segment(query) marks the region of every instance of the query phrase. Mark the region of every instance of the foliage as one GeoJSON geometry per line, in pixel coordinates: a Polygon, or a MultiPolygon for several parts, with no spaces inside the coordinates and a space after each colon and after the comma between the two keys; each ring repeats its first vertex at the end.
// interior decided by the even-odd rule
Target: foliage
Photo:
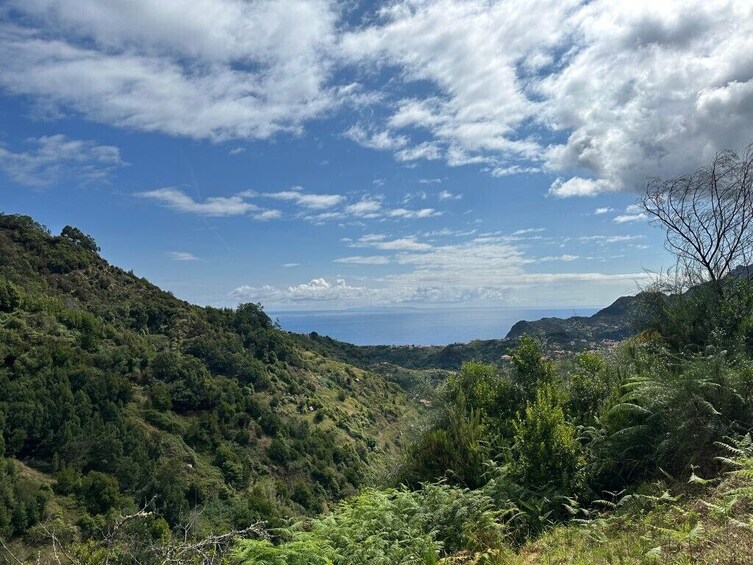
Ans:
{"type": "Polygon", "coordinates": [[[136,277],[104,262],[92,237],[68,225],[58,237],[26,216],[0,215],[0,468],[0,537],[21,537],[40,521],[46,524],[61,505],[67,509],[62,519],[80,538],[97,538],[113,515],[139,507],[146,501],[174,530],[191,521],[192,536],[211,530],[244,527],[264,519],[272,526],[281,525],[282,517],[310,514],[354,492],[379,468],[377,462],[396,447],[395,420],[415,411],[399,388],[374,375],[328,360],[304,348],[274,325],[258,304],[244,304],[235,309],[196,308],[136,277]],[[331,418],[316,422],[311,406],[331,414],[331,418]],[[34,480],[13,473],[20,464],[34,480]],[[347,403],[336,401],[344,393],[347,403]]]}
{"type": "Polygon", "coordinates": [[[463,490],[442,484],[429,484],[413,492],[405,490],[368,490],[338,506],[333,512],[308,524],[300,524],[285,533],[286,541],[277,546],[263,540],[249,540],[241,542],[235,559],[239,563],[336,563],[437,563],[441,557],[466,550],[472,553],[483,551],[498,557],[504,554],[506,536],[502,513],[493,509],[491,500],[478,491],[463,490]]]}
{"type": "Polygon", "coordinates": [[[554,365],[550,362],[544,359],[543,352],[538,342],[532,336],[523,336],[517,348],[511,352],[511,357],[515,368],[517,380],[523,388],[526,398],[529,399],[535,397],[538,388],[552,381],[555,374],[554,365]]]}
{"type": "MultiPolygon", "coordinates": [[[[246,304],[234,309],[197,308],[101,260],[93,240],[72,228],[57,238],[28,217],[0,215],[0,518],[0,536],[30,559],[44,546],[65,549],[74,562],[221,562],[235,536],[256,538],[239,540],[232,560],[259,563],[503,563],[568,560],[567,543],[581,562],[723,559],[729,556],[721,534],[750,542],[751,440],[741,438],[753,428],[753,289],[742,271],[726,280],[720,291],[702,286],[671,295],[650,291],[643,294],[645,332],[611,352],[590,351],[552,361],[537,338],[521,336],[507,364],[464,363],[457,373],[395,371],[393,364],[381,367],[386,379],[336,360],[346,353],[365,367],[375,358],[318,336],[292,336],[279,330],[258,305],[246,304]],[[396,381],[427,405],[423,425],[412,425],[415,412],[396,381]],[[400,444],[404,460],[386,488],[384,476],[400,444]]],[[[491,352],[477,343],[460,356],[461,348],[419,353],[423,360],[446,368],[471,350],[491,352]]]]}
{"type": "Polygon", "coordinates": [[[577,476],[581,463],[580,447],[577,441],[574,424],[566,421],[561,396],[555,387],[548,385],[537,389],[535,401],[527,403],[524,414],[515,421],[514,451],[517,457],[515,467],[522,483],[533,489],[544,489],[551,488],[560,493],[576,493],[578,488],[577,476]]]}
{"type": "Polygon", "coordinates": [[[409,461],[402,478],[408,484],[416,485],[423,481],[443,477],[454,483],[473,488],[483,485],[484,464],[489,454],[489,447],[481,417],[481,411],[467,405],[462,392],[446,413],[447,427],[436,427],[425,432],[420,441],[413,446],[409,456],[409,461]]]}

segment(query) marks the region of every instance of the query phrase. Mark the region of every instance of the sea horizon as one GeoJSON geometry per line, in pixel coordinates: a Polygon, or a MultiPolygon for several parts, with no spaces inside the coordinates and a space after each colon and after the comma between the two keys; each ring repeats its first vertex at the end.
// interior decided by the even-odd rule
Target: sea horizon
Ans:
{"type": "Polygon", "coordinates": [[[408,307],[302,310],[271,310],[266,313],[286,331],[308,334],[314,332],[320,335],[356,345],[391,345],[440,346],[456,343],[465,343],[475,340],[503,339],[515,323],[522,320],[533,321],[548,317],[567,318],[574,316],[591,316],[603,307],[520,307],[508,306],[488,307],[478,306],[435,308],[406,306],[408,307]]]}

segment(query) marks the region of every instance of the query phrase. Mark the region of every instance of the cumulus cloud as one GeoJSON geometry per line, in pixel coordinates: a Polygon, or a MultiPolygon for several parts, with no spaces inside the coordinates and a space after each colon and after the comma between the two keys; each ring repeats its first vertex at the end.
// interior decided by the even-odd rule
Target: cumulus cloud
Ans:
{"type": "Polygon", "coordinates": [[[209,197],[203,201],[197,201],[177,188],[168,187],[136,193],[135,196],[156,201],[179,212],[218,217],[243,215],[260,210],[258,206],[245,201],[241,196],[221,197],[209,197]]]}
{"type": "Polygon", "coordinates": [[[254,219],[261,221],[265,221],[282,218],[282,212],[278,210],[270,209],[272,210],[266,210],[258,214],[254,215],[254,219]]]}
{"type": "Polygon", "coordinates": [[[601,208],[596,208],[593,213],[593,215],[602,215],[613,211],[615,210],[611,207],[599,207],[601,208]]]}
{"type": "Polygon", "coordinates": [[[114,169],[127,164],[122,160],[118,147],[98,144],[90,140],[78,140],[69,138],[62,134],[27,139],[24,144],[29,149],[14,151],[0,144],[0,168],[9,178],[22,185],[37,187],[48,186],[65,179],[69,179],[84,183],[100,182],[106,180],[114,169]]]}
{"type": "Polygon", "coordinates": [[[568,262],[574,261],[581,258],[580,256],[567,254],[556,256],[546,256],[538,258],[536,262],[551,262],[555,261],[568,262]]]}
{"type": "Polygon", "coordinates": [[[625,209],[625,213],[617,216],[613,220],[614,222],[619,224],[624,223],[646,221],[648,220],[648,216],[639,205],[630,205],[625,209]]]}
{"type": "Polygon", "coordinates": [[[454,194],[447,190],[443,190],[438,193],[437,197],[440,201],[449,200],[458,200],[462,199],[462,194],[454,194]]]}
{"type": "Polygon", "coordinates": [[[379,216],[381,212],[382,206],[381,198],[367,196],[362,198],[360,201],[346,206],[345,211],[347,214],[365,218],[373,218],[379,216]]]}
{"type": "Polygon", "coordinates": [[[376,256],[352,256],[335,259],[335,262],[339,263],[350,264],[375,265],[382,265],[390,263],[390,258],[386,256],[374,255],[376,256]]]}
{"type": "Polygon", "coordinates": [[[303,207],[315,210],[330,208],[339,204],[345,200],[345,196],[333,194],[315,194],[305,193],[300,190],[290,190],[273,193],[265,193],[264,196],[275,199],[288,201],[292,201],[303,207]]]}
{"type": "Polygon", "coordinates": [[[181,251],[171,251],[169,254],[171,260],[176,261],[187,262],[200,260],[199,258],[189,252],[181,251]]]}
{"type": "Polygon", "coordinates": [[[596,235],[594,236],[583,236],[579,238],[579,241],[586,243],[609,244],[630,242],[637,240],[645,239],[645,235],[613,235],[609,236],[603,235],[596,235]]]}
{"type": "Polygon", "coordinates": [[[380,150],[396,150],[405,146],[408,141],[407,137],[400,135],[393,135],[390,131],[386,130],[376,132],[368,130],[362,126],[357,124],[351,127],[345,132],[345,136],[364,147],[380,150]]]}
{"type": "Polygon", "coordinates": [[[539,91],[547,101],[542,111],[550,127],[569,132],[568,142],[551,147],[547,156],[548,165],[555,170],[590,169],[596,179],[577,179],[553,187],[552,192],[559,196],[641,188],[649,175],[671,175],[706,162],[722,147],[738,148],[753,136],[753,126],[750,119],[753,112],[753,4],[738,5],[721,0],[712,2],[653,2],[644,0],[627,4],[603,1],[584,4],[569,21],[574,38],[573,48],[561,71],[550,75],[542,81],[539,91]]]}
{"type": "Polygon", "coordinates": [[[753,136],[753,3],[724,0],[684,0],[615,2],[611,0],[509,0],[501,3],[482,0],[399,0],[378,7],[354,24],[346,10],[329,0],[176,0],[119,2],[94,0],[7,0],[15,23],[0,23],[0,88],[62,112],[121,127],[210,140],[265,139],[283,132],[301,133],[307,123],[342,108],[357,109],[356,117],[344,126],[345,136],[366,147],[391,152],[397,160],[411,165],[418,160],[443,160],[450,166],[476,165],[494,176],[544,172],[558,177],[548,189],[551,196],[568,197],[640,189],[648,176],[669,176],[705,164],[722,148],[741,149],[753,136]]]}
{"type": "Polygon", "coordinates": [[[542,173],[542,167],[536,166],[508,165],[510,166],[497,166],[490,169],[492,176],[497,177],[503,177],[522,174],[542,173]]]}
{"type": "Polygon", "coordinates": [[[614,222],[619,224],[626,223],[644,221],[648,220],[648,216],[643,213],[638,214],[625,214],[616,216],[613,220],[614,222]]]}
{"type": "Polygon", "coordinates": [[[519,229],[513,232],[512,234],[513,236],[517,236],[536,233],[540,233],[546,231],[546,230],[547,229],[538,227],[539,228],[529,228],[519,229]]]}
{"type": "Polygon", "coordinates": [[[637,281],[645,281],[646,273],[620,272],[566,272],[566,265],[582,257],[570,254],[554,256],[530,257],[525,247],[503,235],[475,236],[471,233],[455,234],[451,242],[442,244],[430,243],[418,235],[397,237],[382,233],[368,233],[357,239],[344,238],[343,243],[351,247],[378,250],[378,255],[356,255],[334,259],[335,263],[357,266],[382,266],[378,276],[364,274],[357,285],[338,277],[320,277],[305,283],[289,286],[243,286],[231,291],[232,299],[259,300],[269,305],[302,304],[309,302],[314,306],[326,300],[332,307],[456,303],[513,304],[541,305],[542,294],[554,305],[570,304],[593,305],[634,289],[637,281]],[[547,263],[551,265],[551,272],[531,271],[547,263]]]}
{"type": "Polygon", "coordinates": [[[159,131],[182,136],[219,140],[231,138],[266,138],[280,131],[299,132],[304,122],[333,106],[337,92],[329,83],[331,49],[337,17],[334,6],[326,0],[198,0],[187,3],[179,0],[134,0],[125,4],[92,0],[9,0],[8,5],[22,15],[23,25],[0,24],[0,85],[10,92],[42,98],[49,103],[78,112],[93,120],[148,131],[159,131]]]}
{"type": "Polygon", "coordinates": [[[384,234],[366,234],[355,241],[349,240],[346,241],[350,247],[369,247],[382,250],[393,251],[425,251],[431,249],[432,245],[418,240],[416,236],[409,236],[398,238],[394,238],[384,234]]]}
{"type": "Polygon", "coordinates": [[[230,296],[237,300],[249,300],[273,303],[318,302],[339,302],[359,299],[370,293],[369,289],[350,285],[343,279],[328,280],[324,278],[314,278],[310,282],[286,287],[275,287],[268,285],[257,287],[246,285],[235,288],[230,292],[230,296]]]}
{"type": "Polygon", "coordinates": [[[432,148],[428,153],[400,151],[397,158],[445,158],[449,165],[484,163],[495,177],[544,170],[562,175],[551,185],[550,194],[561,198],[643,188],[646,177],[671,175],[708,162],[720,148],[741,148],[753,134],[753,5],[718,0],[709,2],[672,0],[658,4],[645,0],[627,3],[598,0],[592,2],[543,0],[490,3],[480,0],[440,0],[420,3],[406,0],[381,9],[375,22],[344,34],[342,44],[346,56],[359,63],[384,68],[398,66],[403,83],[432,84],[425,96],[396,94],[387,118],[373,127],[410,138],[408,147],[432,148]],[[536,129],[566,137],[562,142],[548,143],[533,133],[536,129]],[[417,146],[414,139],[431,136],[417,146]]]}
{"type": "Polygon", "coordinates": [[[406,219],[424,218],[441,215],[441,212],[431,208],[426,208],[414,210],[402,208],[388,210],[388,216],[395,218],[408,218],[406,219]]]}

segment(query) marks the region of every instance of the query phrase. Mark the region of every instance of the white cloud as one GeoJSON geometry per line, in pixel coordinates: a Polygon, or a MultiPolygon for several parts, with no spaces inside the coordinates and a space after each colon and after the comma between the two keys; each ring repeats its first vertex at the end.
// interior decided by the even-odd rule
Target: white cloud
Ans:
{"type": "Polygon", "coordinates": [[[262,221],[266,221],[281,218],[282,216],[282,212],[278,210],[270,209],[272,210],[266,210],[254,216],[254,219],[262,221]]]}
{"type": "Polygon", "coordinates": [[[346,206],[345,211],[347,214],[366,218],[372,218],[376,217],[380,214],[382,207],[381,198],[367,196],[362,198],[359,202],[346,206]]]}
{"type": "Polygon", "coordinates": [[[455,146],[459,153],[475,154],[488,151],[519,154],[528,154],[536,145],[516,134],[515,130],[531,113],[531,103],[517,83],[516,65],[527,52],[553,47],[560,36],[558,28],[573,3],[548,1],[533,9],[525,2],[490,3],[479,1],[440,0],[432,3],[398,2],[381,11],[381,20],[376,25],[344,35],[343,46],[345,53],[355,60],[400,65],[407,81],[422,80],[432,82],[438,89],[424,99],[410,98],[399,101],[398,110],[387,120],[390,127],[401,130],[410,128],[428,131],[445,147],[455,146]]]}
{"type": "Polygon", "coordinates": [[[515,236],[524,235],[534,233],[540,233],[546,231],[546,229],[544,228],[523,228],[525,229],[520,229],[513,232],[512,235],[515,236]]]}
{"type": "Polygon", "coordinates": [[[211,216],[230,216],[243,215],[260,209],[255,205],[247,202],[240,196],[222,197],[209,197],[201,203],[179,190],[171,187],[167,187],[154,190],[136,193],[135,196],[148,199],[155,200],[168,207],[180,212],[211,216]]]}
{"type": "Polygon", "coordinates": [[[229,155],[234,156],[240,155],[241,154],[245,152],[247,150],[243,147],[235,147],[229,151],[229,155]]]}
{"type": "Polygon", "coordinates": [[[305,193],[300,190],[290,190],[273,193],[266,193],[262,196],[281,200],[292,201],[303,207],[315,210],[330,208],[339,204],[345,200],[345,196],[332,194],[313,194],[305,193]]]}
{"type": "Polygon", "coordinates": [[[669,176],[708,163],[720,148],[739,149],[753,138],[753,3],[724,0],[683,0],[615,2],[611,0],[508,0],[500,3],[483,0],[395,0],[352,24],[349,10],[329,0],[160,0],[132,0],[125,9],[121,2],[93,0],[7,0],[17,23],[0,22],[0,89],[61,112],[120,127],[211,140],[267,138],[281,132],[302,133],[305,123],[343,108],[360,110],[345,134],[365,146],[392,152],[400,162],[444,159],[449,166],[476,165],[494,176],[542,172],[560,175],[548,192],[560,198],[643,188],[647,176],[669,176]]]}
{"type": "Polygon", "coordinates": [[[390,258],[386,256],[378,256],[354,256],[339,258],[334,261],[338,263],[370,265],[382,265],[390,263],[390,258]]]}
{"type": "Polygon", "coordinates": [[[48,186],[65,179],[71,179],[84,183],[105,181],[114,169],[126,164],[121,158],[119,149],[113,146],[99,145],[95,141],[70,139],[63,134],[26,139],[25,145],[31,146],[29,150],[15,152],[0,145],[0,168],[6,175],[19,184],[37,187],[48,186]]]}
{"type": "Polygon", "coordinates": [[[545,116],[553,127],[570,133],[566,143],[552,148],[548,156],[548,165],[557,170],[584,168],[592,171],[602,183],[592,185],[593,192],[642,188],[648,175],[670,175],[707,162],[717,150],[726,147],[738,148],[753,135],[750,117],[753,112],[753,93],[751,48],[753,44],[753,4],[732,4],[726,1],[704,2],[670,1],[659,3],[643,0],[627,4],[604,1],[585,4],[570,22],[575,36],[574,47],[562,71],[543,80],[540,92],[546,97],[545,116]],[[717,99],[717,95],[735,90],[734,95],[717,99]]]}
{"type": "Polygon", "coordinates": [[[407,137],[400,135],[395,135],[387,130],[377,132],[369,131],[360,125],[354,125],[346,131],[344,135],[355,142],[364,147],[380,150],[396,150],[405,146],[408,141],[407,137]]]}
{"type": "Polygon", "coordinates": [[[316,224],[322,224],[328,221],[341,219],[345,218],[345,214],[341,212],[324,212],[317,214],[312,214],[304,216],[303,218],[316,224]]]}
{"type": "Polygon", "coordinates": [[[542,172],[542,167],[531,166],[511,165],[509,166],[500,166],[492,168],[491,171],[492,176],[498,177],[502,177],[523,174],[530,174],[542,172]]]}
{"type": "Polygon", "coordinates": [[[403,203],[407,203],[414,199],[426,200],[428,198],[428,194],[424,191],[418,191],[414,193],[406,193],[402,200],[403,203]]]}
{"type": "Polygon", "coordinates": [[[399,250],[403,251],[407,250],[416,251],[422,251],[429,250],[433,247],[430,244],[419,242],[413,237],[407,237],[385,241],[380,241],[373,244],[373,247],[384,250],[399,250]]]}
{"type": "Polygon", "coordinates": [[[618,191],[620,187],[614,180],[598,179],[590,179],[578,177],[573,177],[569,179],[558,178],[550,185],[549,194],[556,197],[593,196],[602,193],[618,191]]]}
{"type": "Polygon", "coordinates": [[[432,160],[440,159],[441,155],[439,146],[430,142],[425,142],[413,147],[409,147],[396,152],[394,157],[399,161],[413,161],[421,159],[432,160]]]}
{"type": "Polygon", "coordinates": [[[443,213],[431,208],[425,208],[416,210],[412,210],[403,208],[396,208],[388,211],[388,216],[396,218],[414,219],[419,218],[424,218],[441,215],[443,213]]]}
{"type": "Polygon", "coordinates": [[[200,259],[192,254],[188,252],[182,251],[172,251],[169,253],[171,260],[176,261],[196,261],[200,259]]]}
{"type": "Polygon", "coordinates": [[[387,253],[371,256],[353,256],[334,259],[335,263],[358,265],[391,265],[387,274],[362,276],[362,283],[355,285],[338,278],[322,277],[303,284],[288,286],[245,286],[231,292],[234,299],[259,300],[269,305],[315,305],[325,300],[333,307],[452,303],[542,305],[542,296],[547,296],[547,305],[596,305],[609,302],[617,296],[636,290],[636,281],[646,281],[646,273],[621,272],[528,272],[530,266],[549,262],[561,269],[569,263],[583,257],[568,254],[535,258],[530,257],[515,242],[505,241],[504,235],[475,238],[471,233],[458,237],[471,238],[440,245],[429,244],[415,236],[397,237],[372,233],[355,240],[344,238],[343,242],[349,246],[376,249],[387,253]]]}
{"type": "Polygon", "coordinates": [[[359,243],[367,244],[386,240],[389,237],[385,234],[373,234],[367,234],[358,239],[359,243]]]}
{"type": "Polygon", "coordinates": [[[570,262],[576,260],[580,258],[580,256],[574,255],[565,254],[558,256],[548,256],[542,257],[537,259],[537,262],[555,262],[553,261],[570,262]]]}
{"type": "Polygon", "coordinates": [[[644,213],[639,213],[637,214],[627,214],[619,215],[613,218],[613,222],[620,224],[625,223],[644,221],[648,220],[648,216],[644,213]]]}
{"type": "Polygon", "coordinates": [[[632,204],[627,206],[624,213],[613,218],[613,222],[620,224],[625,223],[645,221],[648,220],[648,216],[640,205],[636,204],[632,204]]]}
{"type": "Polygon", "coordinates": [[[363,298],[370,293],[369,289],[362,287],[350,286],[344,279],[328,280],[324,278],[316,278],[306,283],[280,288],[267,285],[260,287],[253,287],[249,285],[243,285],[232,290],[229,295],[236,300],[249,300],[275,303],[340,302],[363,298]]]}
{"type": "Polygon", "coordinates": [[[100,122],[149,131],[159,131],[175,135],[216,140],[232,138],[266,138],[280,131],[299,131],[305,121],[317,116],[335,104],[336,89],[328,86],[331,64],[328,56],[335,41],[336,7],[326,0],[196,0],[188,3],[178,0],[134,0],[125,4],[92,0],[9,0],[9,6],[20,14],[25,28],[4,23],[0,28],[0,85],[12,93],[37,97],[100,122]]]}
{"type": "Polygon", "coordinates": [[[281,265],[281,266],[285,268],[291,268],[296,267],[301,265],[298,263],[286,263],[281,265]]]}
{"type": "Polygon", "coordinates": [[[614,208],[610,207],[606,206],[608,207],[603,207],[597,208],[594,210],[593,215],[602,215],[614,211],[614,208]]]}
{"type": "Polygon", "coordinates": [[[375,119],[373,127],[410,138],[408,147],[416,147],[417,138],[432,152],[412,154],[413,159],[444,156],[449,164],[490,163],[488,171],[497,176],[550,170],[563,176],[550,187],[550,194],[561,198],[643,188],[647,176],[668,176],[707,163],[720,148],[740,148],[753,137],[753,4],[724,1],[638,0],[627,3],[599,0],[591,2],[548,0],[491,3],[481,0],[438,0],[430,3],[403,0],[382,9],[374,23],[343,35],[343,52],[352,60],[370,66],[401,69],[400,79],[407,84],[421,81],[424,96],[394,97],[385,120],[375,119]],[[566,141],[547,145],[543,137],[530,134],[529,123],[546,132],[566,135],[566,141]]]}
{"type": "Polygon", "coordinates": [[[593,236],[583,236],[578,238],[580,242],[586,243],[593,242],[599,244],[603,244],[624,243],[641,239],[645,239],[645,235],[615,235],[611,236],[599,235],[593,236]]]}
{"type": "Polygon", "coordinates": [[[446,190],[442,190],[437,196],[440,201],[449,200],[458,200],[462,199],[462,194],[454,194],[446,190]]]}

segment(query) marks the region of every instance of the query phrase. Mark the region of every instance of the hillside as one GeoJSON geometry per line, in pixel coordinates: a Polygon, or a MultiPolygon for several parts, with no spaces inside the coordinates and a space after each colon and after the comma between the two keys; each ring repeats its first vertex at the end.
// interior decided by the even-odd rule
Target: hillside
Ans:
{"type": "Polygon", "coordinates": [[[370,482],[400,448],[402,431],[419,412],[399,386],[369,372],[321,354],[279,330],[258,305],[246,304],[234,309],[198,308],[174,297],[141,278],[106,263],[92,238],[69,226],[57,237],[27,216],[0,215],[0,445],[0,538],[24,538],[32,547],[44,537],[35,524],[58,517],[72,539],[98,535],[109,512],[133,511],[145,504],[156,512],[149,535],[156,536],[184,524],[194,533],[246,527],[261,520],[274,527],[287,517],[315,513],[370,482]]]}
{"type": "Polygon", "coordinates": [[[508,332],[506,339],[517,339],[526,334],[543,337],[549,342],[566,348],[583,348],[582,342],[599,343],[608,340],[619,341],[632,336],[641,328],[636,326],[636,320],[641,301],[641,295],[621,297],[611,304],[588,317],[575,316],[564,319],[560,318],[545,318],[535,321],[519,321],[508,332]]]}

